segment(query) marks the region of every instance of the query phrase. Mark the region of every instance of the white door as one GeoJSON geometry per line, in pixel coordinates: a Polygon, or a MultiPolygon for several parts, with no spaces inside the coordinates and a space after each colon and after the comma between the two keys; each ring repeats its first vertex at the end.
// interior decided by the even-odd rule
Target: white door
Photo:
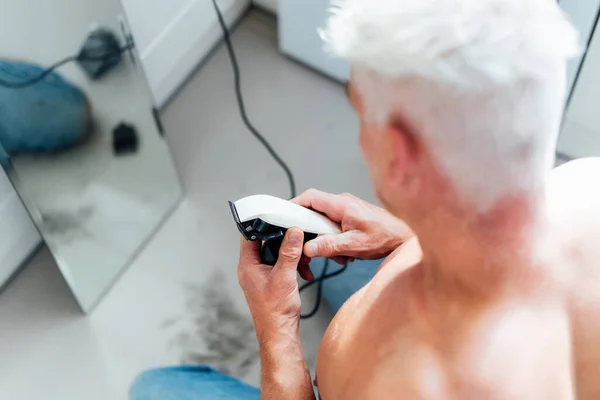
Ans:
{"type": "MultiPolygon", "coordinates": [[[[156,106],[162,107],[209,52],[222,36],[211,0],[122,0],[125,12],[156,106]]],[[[249,5],[250,0],[217,0],[221,10],[229,25],[241,15],[249,5]]]]}

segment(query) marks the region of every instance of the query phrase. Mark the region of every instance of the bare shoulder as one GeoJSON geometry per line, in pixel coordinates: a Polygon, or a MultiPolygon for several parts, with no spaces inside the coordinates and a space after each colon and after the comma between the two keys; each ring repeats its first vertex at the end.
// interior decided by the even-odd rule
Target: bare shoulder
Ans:
{"type": "Polygon", "coordinates": [[[600,233],[600,158],[588,158],[570,162],[554,170],[551,175],[547,185],[548,214],[551,224],[551,228],[556,230],[566,242],[587,242],[588,239],[594,241],[595,236],[600,233]]]}
{"type": "Polygon", "coordinates": [[[596,218],[596,222],[600,222],[600,158],[586,158],[573,161],[565,164],[557,168],[551,173],[547,188],[547,198],[549,202],[549,209],[551,217],[554,219],[562,217],[567,218],[587,219],[596,218]]]}
{"type": "Polygon", "coordinates": [[[548,209],[555,244],[549,242],[550,248],[562,248],[558,263],[573,274],[569,279],[573,349],[575,380],[579,399],[600,399],[600,385],[597,379],[597,372],[600,365],[600,346],[597,339],[600,335],[600,263],[600,247],[597,242],[600,231],[600,157],[573,161],[558,168],[553,172],[547,187],[548,209]]]}
{"type": "Polygon", "coordinates": [[[559,248],[561,253],[561,263],[577,275],[575,284],[579,287],[585,282],[600,282],[600,248],[597,243],[597,239],[600,234],[600,158],[588,158],[570,162],[554,170],[551,175],[547,185],[547,201],[551,235],[551,241],[548,245],[548,250],[559,248]]]}
{"type": "MultiPolygon", "coordinates": [[[[411,288],[410,277],[413,267],[421,261],[421,248],[415,238],[408,241],[387,258],[371,281],[348,300],[335,316],[322,340],[317,361],[317,371],[319,378],[319,390],[324,398],[360,399],[365,398],[383,398],[371,395],[372,390],[381,391],[381,386],[374,383],[374,371],[385,371],[386,367],[384,360],[397,359],[399,331],[408,324],[408,292],[411,288]]],[[[389,374],[382,372],[375,375],[389,378],[389,374]]],[[[389,380],[383,385],[388,387],[393,380],[389,380]]]]}
{"type": "Polygon", "coordinates": [[[385,271],[391,274],[399,274],[411,268],[421,262],[423,254],[417,237],[415,236],[408,240],[387,257],[378,270],[378,275],[385,271]]]}

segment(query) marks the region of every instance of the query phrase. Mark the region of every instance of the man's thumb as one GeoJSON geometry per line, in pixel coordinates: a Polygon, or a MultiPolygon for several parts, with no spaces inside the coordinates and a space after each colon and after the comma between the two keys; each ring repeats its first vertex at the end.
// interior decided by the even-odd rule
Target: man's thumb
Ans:
{"type": "Polygon", "coordinates": [[[303,231],[297,228],[293,228],[288,230],[282,243],[279,254],[278,261],[275,268],[284,269],[292,269],[295,271],[302,256],[304,237],[303,231]]]}
{"type": "Polygon", "coordinates": [[[339,256],[349,256],[348,252],[350,243],[352,238],[350,232],[336,235],[327,235],[321,236],[307,243],[304,247],[304,252],[307,257],[314,258],[322,257],[323,258],[329,258],[339,256]]]}

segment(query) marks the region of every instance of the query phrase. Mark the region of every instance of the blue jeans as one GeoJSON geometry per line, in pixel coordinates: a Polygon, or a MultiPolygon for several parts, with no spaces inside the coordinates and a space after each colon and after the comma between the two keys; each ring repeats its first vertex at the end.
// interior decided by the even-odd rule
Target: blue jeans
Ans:
{"type": "Polygon", "coordinates": [[[222,374],[207,366],[199,366],[197,367],[180,367],[151,370],[143,373],[136,379],[130,391],[130,400],[256,400],[260,400],[260,390],[240,381],[222,374]]]}
{"type": "MultiPolygon", "coordinates": [[[[144,373],[136,379],[130,393],[130,400],[227,400],[231,399],[248,400],[260,400],[260,390],[235,379],[224,375],[209,367],[200,366],[198,367],[180,367],[152,370],[144,373]]],[[[323,289],[323,294],[325,299],[334,312],[337,312],[347,299],[359,290],[372,279],[380,265],[382,261],[357,261],[351,265],[346,272],[325,282],[323,289]]],[[[321,275],[324,265],[322,260],[316,260],[310,265],[316,277],[321,275]]],[[[340,267],[332,264],[329,273],[340,267]]]]}

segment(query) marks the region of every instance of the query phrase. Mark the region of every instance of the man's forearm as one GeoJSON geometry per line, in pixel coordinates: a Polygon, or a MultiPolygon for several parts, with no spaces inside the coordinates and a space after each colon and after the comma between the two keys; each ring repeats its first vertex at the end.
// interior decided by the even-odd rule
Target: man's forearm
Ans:
{"type": "Polygon", "coordinates": [[[283,336],[266,341],[261,344],[261,360],[262,364],[261,381],[261,400],[315,400],[314,392],[309,371],[308,371],[299,338],[293,337],[283,336]]]}

